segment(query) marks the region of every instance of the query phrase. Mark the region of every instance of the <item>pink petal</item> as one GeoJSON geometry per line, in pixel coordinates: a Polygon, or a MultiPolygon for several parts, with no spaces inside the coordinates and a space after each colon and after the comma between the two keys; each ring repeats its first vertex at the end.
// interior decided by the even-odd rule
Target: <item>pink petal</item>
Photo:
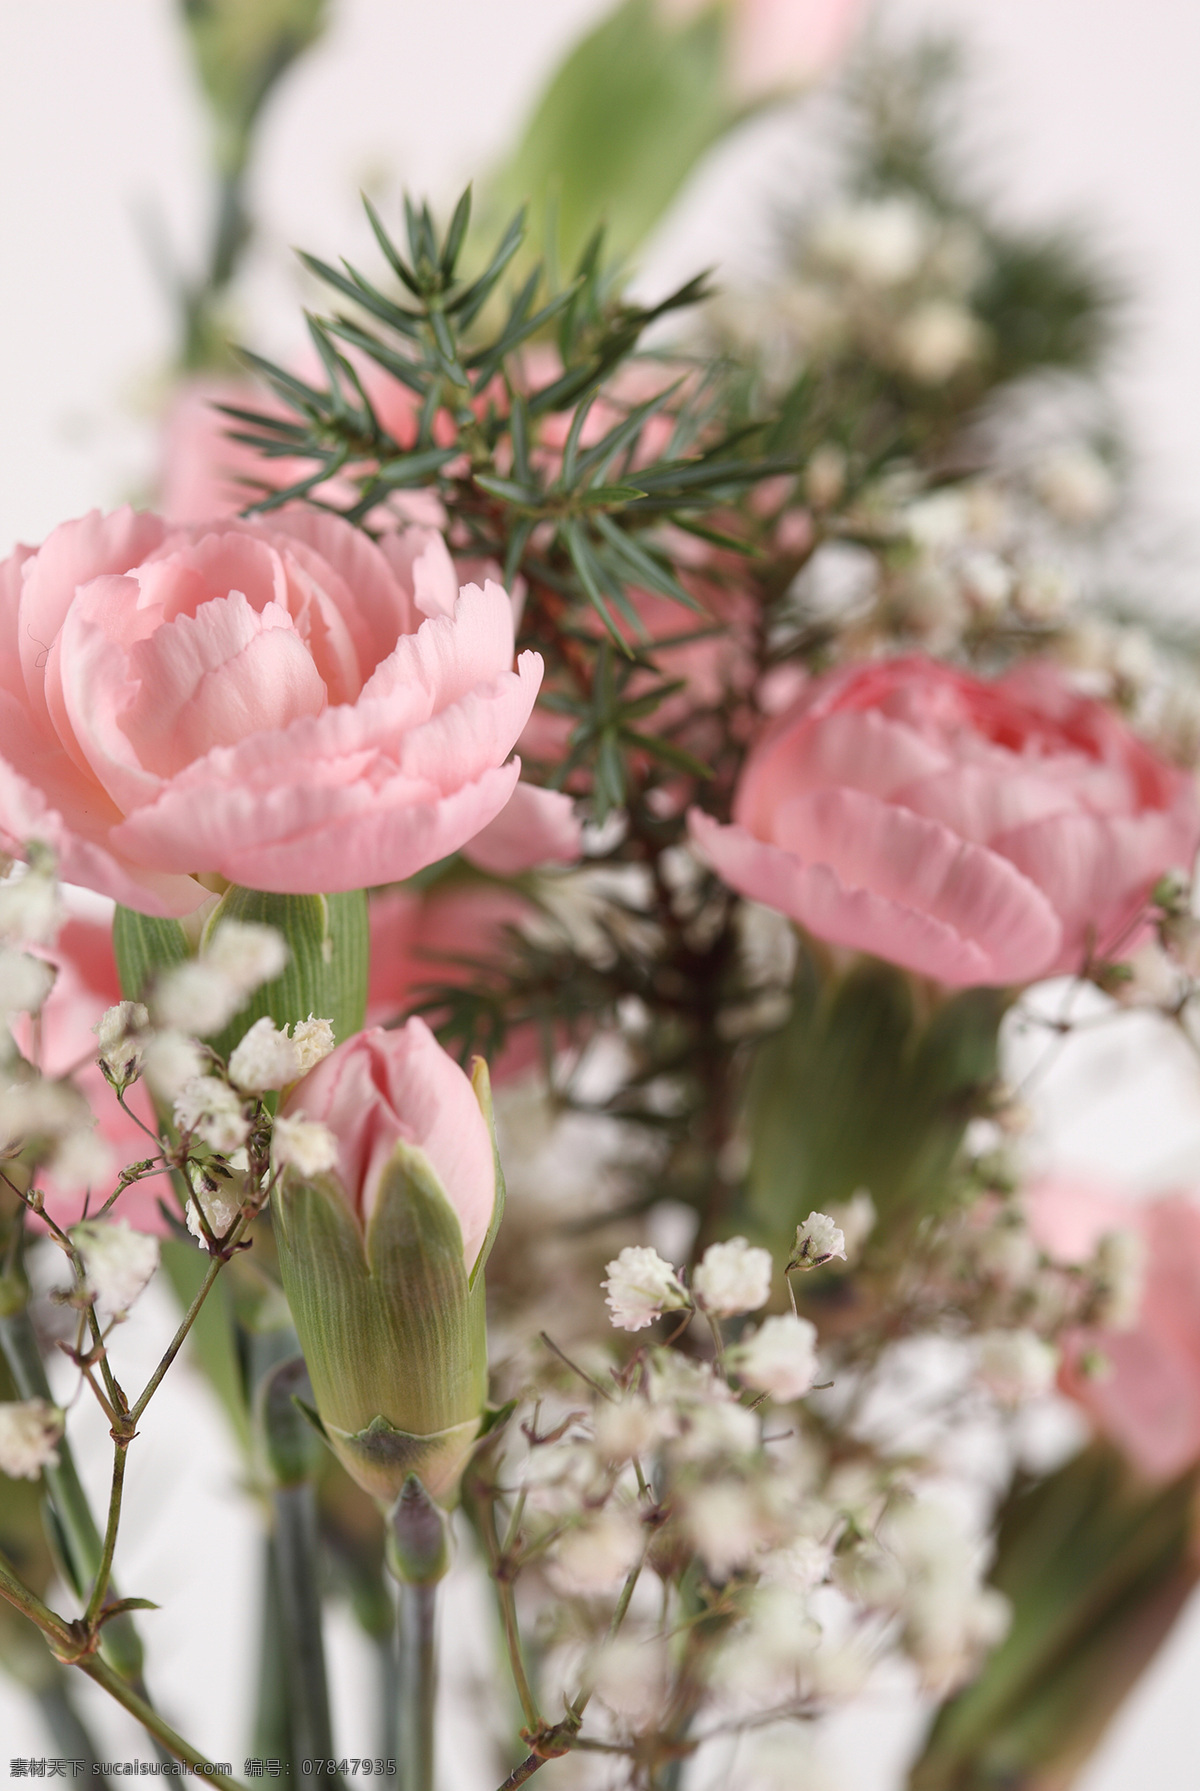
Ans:
{"type": "Polygon", "coordinates": [[[688,816],[692,838],[704,859],[735,889],[785,913],[819,937],[871,953],[953,986],[1002,985],[1035,977],[1058,945],[1059,923],[1040,893],[991,852],[959,841],[937,825],[854,792],[833,791],[799,801],[810,806],[805,817],[815,850],[807,860],[793,851],[756,840],[743,827],[723,827],[694,809],[688,816]]]}
{"type": "Polygon", "coordinates": [[[216,746],[236,744],[254,733],[280,730],[301,716],[318,716],[326,706],[326,689],[286,610],[273,601],[257,612],[239,590],[206,603],[194,617],[182,616],[159,627],[151,637],[134,645],[128,669],[139,685],[135,699],[119,712],[119,725],[133,746],[140,765],[169,778],[216,746]]]}
{"type": "Polygon", "coordinates": [[[162,519],[125,507],[105,517],[98,510],[54,530],[26,565],[18,622],[19,649],[27,692],[36,719],[48,722],[43,691],[46,656],[65,619],[79,587],[104,574],[126,574],[159,546],[166,532],[162,519]]]}
{"type": "Polygon", "coordinates": [[[514,876],[548,863],[576,864],[582,852],[582,832],[570,795],[519,782],[508,804],[495,819],[465,847],[465,856],[479,868],[496,876],[514,876]]]}
{"type": "Polygon", "coordinates": [[[875,710],[842,710],[825,716],[813,726],[803,704],[780,718],[766,732],[749,759],[738,790],[733,819],[762,838],[771,832],[770,817],[780,802],[792,796],[828,787],[851,787],[885,799],[901,788],[937,776],[951,765],[945,748],[875,710]]]}

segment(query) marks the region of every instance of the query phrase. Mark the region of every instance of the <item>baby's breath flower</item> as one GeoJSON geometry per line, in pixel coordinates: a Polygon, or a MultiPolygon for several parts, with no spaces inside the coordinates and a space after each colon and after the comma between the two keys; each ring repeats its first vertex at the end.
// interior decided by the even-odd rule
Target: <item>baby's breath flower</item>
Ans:
{"type": "Polygon", "coordinates": [[[136,1078],[143,1066],[145,1042],[143,1035],[149,1024],[149,1012],[140,1002],[122,1001],[107,1009],[96,1027],[99,1060],[117,1084],[122,1087],[136,1078]]]}
{"type": "Polygon", "coordinates": [[[11,1014],[22,1012],[36,1013],[40,1010],[55,981],[55,969],[49,962],[25,952],[0,946],[0,1012],[11,1014]]]}
{"type": "Polygon", "coordinates": [[[1015,1404],[1048,1392],[1054,1383],[1059,1359],[1057,1349],[1028,1329],[985,1331],[976,1340],[976,1366],[980,1381],[1002,1404],[1015,1404]]]}
{"type": "Polygon", "coordinates": [[[185,1216],[188,1229],[203,1249],[209,1249],[209,1239],[201,1219],[201,1211],[213,1240],[219,1240],[228,1235],[241,1209],[240,1188],[234,1185],[207,1183],[195,1191],[187,1204],[185,1216]]]}
{"type": "Polygon", "coordinates": [[[330,1129],[320,1122],[306,1120],[301,1112],[278,1117],[274,1121],[271,1148],[272,1163],[278,1169],[288,1166],[292,1167],[302,1176],[312,1176],[334,1168],[338,1159],[337,1139],[330,1129]]]}
{"type": "Polygon", "coordinates": [[[127,1222],[96,1219],[83,1221],[71,1228],[69,1234],[81,1258],[87,1287],[97,1307],[112,1318],[122,1318],[142,1292],[158,1267],[160,1254],[158,1238],[133,1230],[127,1222]]]}
{"type": "Polygon", "coordinates": [[[607,1278],[603,1283],[613,1325],[633,1332],[655,1322],[666,1311],[686,1308],[691,1302],[673,1267],[648,1246],[627,1246],[607,1266],[607,1278]]]}
{"type": "Polygon", "coordinates": [[[816,1378],[816,1328],[809,1320],[790,1314],[767,1317],[755,1332],[730,1351],[728,1361],[745,1385],[768,1394],[777,1401],[786,1402],[801,1397],[810,1391],[816,1378]]]}
{"type": "Polygon", "coordinates": [[[193,959],[175,966],[159,977],[151,996],[151,1008],[156,1025],[199,1037],[207,1037],[220,1031],[233,1017],[244,1003],[243,991],[220,969],[207,961],[193,959]]]}
{"type": "Polygon", "coordinates": [[[1117,1330],[1127,1330],[1136,1324],[1141,1306],[1145,1281],[1146,1251],[1144,1239],[1132,1230],[1122,1229],[1107,1233],[1099,1240],[1090,1268],[1097,1284],[1090,1315],[1098,1325],[1117,1330]]]}
{"type": "Polygon", "coordinates": [[[227,1155],[245,1142],[249,1129],[239,1095],[218,1077],[203,1074],[190,1080],[180,1092],[175,1102],[175,1119],[182,1131],[193,1132],[214,1150],[227,1155]]]}
{"type": "Polygon", "coordinates": [[[0,1403],[0,1471],[12,1478],[37,1479],[44,1466],[57,1466],[59,1459],[56,1448],[64,1428],[62,1412],[42,1398],[26,1401],[0,1403]]]}
{"type": "Polygon", "coordinates": [[[596,1596],[616,1592],[642,1556],[645,1538],[641,1524],[634,1512],[612,1504],[590,1515],[583,1524],[570,1530],[558,1541],[550,1562],[551,1576],[559,1590],[568,1596],[596,1596]]]}
{"type": "Polygon", "coordinates": [[[814,1211],[796,1230],[795,1245],[787,1267],[807,1270],[820,1266],[834,1258],[848,1259],[844,1233],[831,1217],[814,1211]]]}
{"type": "Polygon", "coordinates": [[[770,1252],[751,1246],[745,1238],[738,1238],[709,1246],[693,1276],[693,1291],[698,1304],[713,1317],[729,1317],[756,1310],[764,1305],[769,1297],[773,1264],[770,1252]]]}
{"type": "Polygon", "coordinates": [[[217,926],[204,954],[206,964],[223,975],[243,996],[247,996],[263,984],[279,976],[287,965],[289,952],[286,942],[278,929],[262,923],[225,920],[217,926]]]}
{"type": "Polygon", "coordinates": [[[203,1075],[207,1061],[203,1052],[192,1038],[173,1028],[165,1028],[150,1035],[143,1048],[143,1063],[145,1078],[154,1094],[163,1101],[174,1102],[186,1084],[203,1075]]]}

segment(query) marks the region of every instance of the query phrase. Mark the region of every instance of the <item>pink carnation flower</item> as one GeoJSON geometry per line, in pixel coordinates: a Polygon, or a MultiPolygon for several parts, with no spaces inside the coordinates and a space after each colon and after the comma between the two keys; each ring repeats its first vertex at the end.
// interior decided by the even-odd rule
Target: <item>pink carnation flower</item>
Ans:
{"type": "Polygon", "coordinates": [[[1058,1179],[1033,1186],[1027,1198],[1031,1232],[1046,1251],[1061,1263],[1081,1263],[1090,1258],[1104,1235],[1128,1230],[1141,1240],[1145,1251],[1143,1292],[1133,1325],[1125,1329],[1078,1330],[1064,1339],[1060,1388],[1086,1412],[1099,1431],[1117,1445],[1149,1481],[1170,1481],[1200,1460],[1200,1204],[1183,1194],[1140,1202],[1058,1179]],[[1098,1371],[1087,1372],[1088,1358],[1099,1358],[1098,1371]]]}
{"type": "Polygon", "coordinates": [[[20,548],[0,569],[0,847],[17,854],[35,837],[56,850],[61,875],[149,914],[186,914],[206,898],[198,876],[211,873],[257,889],[287,893],[325,893],[397,881],[461,847],[498,815],[516,786],[520,761],[506,762],[536,699],[543,664],[536,653],[522,653],[513,671],[513,617],[508,595],[495,583],[464,587],[447,615],[448,558],[427,568],[426,588],[396,569],[365,535],[331,515],[295,509],[261,523],[229,522],[174,530],[158,517],[127,510],[61,525],[39,549],[20,548]]]}
{"type": "Polygon", "coordinates": [[[693,810],[690,819],[693,841],[704,858],[734,889],[788,915],[819,938],[868,952],[951,986],[1004,985],[1080,970],[1088,960],[1125,953],[1136,943],[1148,894],[1165,870],[1192,864],[1200,834],[1200,818],[1191,779],[1159,758],[1102,704],[1078,695],[1049,663],[1029,664],[990,684],[927,658],[913,656],[849,667],[816,680],[769,726],[748,757],[735,795],[732,826],[693,810]]]}

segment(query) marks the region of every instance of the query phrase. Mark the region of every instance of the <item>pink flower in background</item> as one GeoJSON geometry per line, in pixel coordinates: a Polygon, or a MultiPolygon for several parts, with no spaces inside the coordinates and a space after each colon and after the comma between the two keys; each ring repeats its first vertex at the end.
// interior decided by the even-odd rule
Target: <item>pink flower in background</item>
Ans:
{"type": "Polygon", "coordinates": [[[493,875],[508,877],[551,864],[568,865],[578,862],[582,849],[582,831],[570,795],[519,782],[505,808],[463,848],[465,857],[480,869],[493,875]]]}
{"type": "Polygon", "coordinates": [[[1161,874],[1175,866],[1190,868],[1200,837],[1200,816],[1191,779],[1159,758],[1101,703],[1079,696],[1053,666],[1034,663],[990,684],[916,655],[849,667],[810,682],[797,702],[770,725],[746,759],[729,827],[693,810],[691,835],[702,856],[733,888],[788,915],[819,938],[868,952],[952,986],[1002,985],[1081,970],[1088,958],[1124,954],[1136,943],[1147,897],[1161,874]]]}
{"type": "MultiPolygon", "coordinates": [[[[72,917],[61,929],[56,946],[45,953],[59,973],[41,1012],[37,1049],[41,1070],[52,1079],[70,1074],[96,1117],[99,1133],[113,1150],[115,1161],[111,1183],[93,1192],[92,1210],[110,1191],[121,1168],[155,1154],[155,1145],[136,1122],[139,1118],[153,1133],[156,1123],[152,1101],[140,1082],[126,1092],[125,1099],[136,1119],[123,1109],[95,1059],[98,1047],[95,1028],[107,1009],[122,999],[109,924],[72,917]]],[[[171,1211],[178,1208],[165,1173],[131,1184],[120,1196],[113,1215],[146,1232],[166,1229],[158,1201],[163,1200],[171,1211]]],[[[44,1170],[39,1177],[50,1216],[62,1227],[73,1223],[83,1215],[84,1193],[62,1190],[44,1170]]],[[[36,1048],[29,1016],[21,1016],[15,1030],[18,1046],[27,1053],[36,1048]]]]}
{"type": "MultiPolygon", "coordinates": [[[[370,974],[367,1025],[385,1025],[407,1015],[432,985],[464,986],[481,979],[481,967],[501,960],[506,950],[508,930],[531,918],[534,907],[520,892],[478,879],[464,880],[454,877],[437,881],[428,890],[394,889],[372,897],[370,904],[370,974]]],[[[488,1060],[492,1081],[496,1086],[522,1075],[538,1062],[541,1041],[535,1025],[524,1025],[511,1030],[499,1055],[488,1060]]]]}
{"type": "MultiPolygon", "coordinates": [[[[264,486],[280,490],[312,473],[312,462],[291,458],[266,459],[248,444],[232,439],[230,432],[250,428],[225,414],[220,405],[291,419],[291,415],[270,391],[248,380],[208,378],[184,382],[178,389],[163,420],[158,483],[158,503],[163,515],[174,524],[202,524],[218,517],[235,517],[260,495],[264,486]]],[[[364,358],[356,367],[380,423],[403,449],[412,447],[417,437],[418,408],[409,389],[364,358]]],[[[424,491],[396,491],[380,509],[386,522],[440,528],[445,525],[445,513],[435,493],[424,491]]],[[[358,492],[345,478],[324,483],[317,491],[322,500],[349,505],[357,499],[358,492]]],[[[439,417],[434,426],[441,446],[453,438],[453,425],[439,417]]],[[[300,376],[320,381],[322,376],[316,367],[304,366],[300,376]]]]}
{"type": "MultiPolygon", "coordinates": [[[[730,82],[738,99],[751,103],[771,95],[804,86],[825,74],[847,49],[864,11],[862,0],[724,0],[730,28],[730,82]]],[[[683,21],[711,8],[713,0],[658,0],[666,16],[683,21]]]]}
{"type": "Polygon", "coordinates": [[[1099,1431],[1117,1445],[1149,1481],[1169,1481],[1200,1460],[1200,1204],[1181,1194],[1148,1201],[1128,1200],[1071,1182],[1049,1181],[1034,1186],[1027,1195],[1030,1228],[1038,1242],[1056,1260],[1069,1264],[1086,1262],[1106,1234],[1131,1231],[1144,1245],[1144,1286],[1134,1323],[1127,1329],[1079,1330],[1064,1340],[1060,1388],[1085,1410],[1099,1431]],[[1099,1373],[1084,1372],[1087,1357],[1101,1357],[1099,1373]]]}
{"type": "Polygon", "coordinates": [[[20,548],[0,569],[0,846],[17,854],[35,837],[55,849],[61,875],[150,914],[187,914],[207,897],[196,876],[210,872],[261,890],[314,894],[395,882],[459,848],[496,817],[515,789],[520,761],[505,762],[532,709],[541,677],[541,657],[524,652],[513,671],[513,608],[499,585],[466,586],[445,614],[447,564],[432,551],[425,584],[407,581],[365,535],[328,514],[295,509],[262,524],[229,522],[175,531],[158,517],[126,510],[62,525],[39,549],[20,548]]]}
{"type": "Polygon", "coordinates": [[[372,1028],[346,1041],[294,1087],[281,1111],[325,1124],[334,1135],[338,1146],[337,1174],[347,1198],[363,1225],[371,1216],[384,1172],[399,1141],[423,1150],[458,1217],[462,1229],[464,1260],[469,1272],[478,1256],[492,1219],[497,1191],[493,1142],[469,1078],[437,1042],[424,1022],[416,1017],[395,1032],[372,1028]]]}

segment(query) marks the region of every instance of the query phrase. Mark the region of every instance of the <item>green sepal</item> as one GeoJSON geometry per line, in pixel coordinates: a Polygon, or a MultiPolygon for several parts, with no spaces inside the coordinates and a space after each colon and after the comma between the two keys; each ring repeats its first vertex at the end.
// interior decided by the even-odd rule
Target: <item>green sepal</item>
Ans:
{"type": "Polygon", "coordinates": [[[255,1397],[255,1416],[265,1464],[275,1486],[280,1489],[294,1487],[314,1480],[322,1464],[324,1438],[319,1428],[315,1435],[311,1423],[311,1408],[306,1399],[312,1391],[303,1357],[293,1356],[279,1363],[261,1378],[255,1397]]]}
{"type": "Polygon", "coordinates": [[[482,1274],[492,1250],[504,1213],[506,1202],[506,1186],[497,1143],[493,1103],[488,1066],[482,1057],[476,1057],[471,1063],[471,1079],[472,1087],[488,1128],[492,1144],[495,1175],[495,1197],[492,1217],[478,1256],[469,1273],[469,1286],[473,1289],[482,1274]]]}
{"type": "Polygon", "coordinates": [[[403,1585],[431,1586],[444,1577],[449,1568],[451,1558],[449,1524],[422,1480],[416,1473],[409,1473],[388,1515],[386,1533],[386,1560],[390,1573],[403,1585]]]}
{"type": "Polygon", "coordinates": [[[398,1143],[382,1179],[365,1234],[336,1180],[326,1176],[307,1183],[288,1177],[274,1198],[275,1231],[283,1280],[311,1377],[318,1411],[331,1444],[359,1485],[390,1505],[409,1472],[417,1472],[438,1497],[452,1495],[458,1472],[476,1435],[488,1388],[482,1276],[468,1284],[459,1220],[423,1151],[398,1143]]]}
{"type": "Polygon", "coordinates": [[[144,1000],[155,976],[187,960],[192,954],[192,944],[182,921],[148,916],[118,905],[113,916],[113,944],[122,995],[127,1000],[144,1000]]]}
{"type": "Polygon", "coordinates": [[[747,1193],[756,1223],[782,1248],[789,1246],[796,1226],[810,1210],[826,1211],[864,1187],[878,1208],[880,1234],[897,1238],[929,1213],[944,1209],[952,1193],[951,1172],[968,1121],[985,1110],[998,1070],[998,1031],[1011,996],[1004,990],[977,987],[949,995],[933,993],[902,970],[866,957],[839,976],[824,969],[815,952],[802,943],[790,1017],[784,1027],[761,1047],[749,1078],[747,1134],[753,1142],[747,1193]]]}
{"type": "Polygon", "coordinates": [[[201,942],[201,955],[217,927],[225,920],[266,924],[276,928],[286,940],[290,956],[282,975],[257,989],[231,1023],[210,1042],[222,1056],[227,1056],[256,1019],[269,1015],[276,1026],[295,1025],[312,1015],[330,1020],[339,1045],[362,1029],[365,1013],[369,959],[369,929],[366,893],[361,891],[309,896],[269,894],[232,885],[208,917],[201,942]]]}
{"type": "Polygon", "coordinates": [[[364,1430],[352,1435],[327,1424],[325,1428],[331,1447],[356,1483],[385,1507],[393,1502],[409,1477],[416,1475],[435,1500],[448,1507],[456,1503],[462,1472],[479,1437],[480,1421],[477,1416],[438,1432],[417,1435],[397,1428],[378,1416],[364,1430]]]}

